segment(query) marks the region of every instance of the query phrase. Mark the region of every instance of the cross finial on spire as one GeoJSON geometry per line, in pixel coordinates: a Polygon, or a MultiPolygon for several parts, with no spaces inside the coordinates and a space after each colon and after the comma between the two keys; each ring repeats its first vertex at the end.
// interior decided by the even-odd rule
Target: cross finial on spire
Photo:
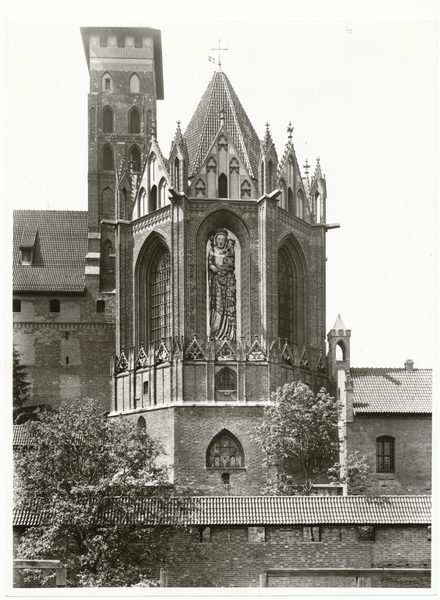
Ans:
{"type": "Polygon", "coordinates": [[[218,43],[219,41],[218,48],[211,48],[211,50],[216,51],[218,51],[218,66],[221,67],[220,51],[226,51],[229,49],[225,48],[221,48],[221,41],[219,38],[218,43]]]}
{"type": "Polygon", "coordinates": [[[288,126],[287,131],[289,135],[288,136],[289,141],[291,142],[292,138],[292,134],[294,129],[291,123],[291,121],[289,121],[289,125],[288,126]]]}
{"type": "Polygon", "coordinates": [[[306,158],[305,165],[303,165],[304,170],[305,168],[305,173],[308,178],[310,166],[307,159],[306,158]]]}

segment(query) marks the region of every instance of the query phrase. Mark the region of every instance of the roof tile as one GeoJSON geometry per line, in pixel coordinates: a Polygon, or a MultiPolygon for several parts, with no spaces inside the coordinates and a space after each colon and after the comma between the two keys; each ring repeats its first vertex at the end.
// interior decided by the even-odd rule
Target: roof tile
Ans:
{"type": "Polygon", "coordinates": [[[397,368],[351,368],[350,373],[353,380],[353,407],[356,414],[363,413],[381,413],[385,412],[402,413],[432,413],[432,371],[428,369],[415,369],[411,371],[397,368]]]}

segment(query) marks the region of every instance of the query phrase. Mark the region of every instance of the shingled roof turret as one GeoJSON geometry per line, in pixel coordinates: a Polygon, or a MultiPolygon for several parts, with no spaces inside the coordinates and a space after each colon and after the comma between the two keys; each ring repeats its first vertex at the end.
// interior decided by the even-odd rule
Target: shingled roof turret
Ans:
{"type": "Polygon", "coordinates": [[[251,176],[256,179],[258,171],[258,160],[260,149],[260,141],[227,76],[223,71],[217,70],[214,74],[184,134],[188,152],[189,162],[189,177],[193,177],[204,159],[220,127],[220,109],[224,110],[224,124],[251,176]]]}

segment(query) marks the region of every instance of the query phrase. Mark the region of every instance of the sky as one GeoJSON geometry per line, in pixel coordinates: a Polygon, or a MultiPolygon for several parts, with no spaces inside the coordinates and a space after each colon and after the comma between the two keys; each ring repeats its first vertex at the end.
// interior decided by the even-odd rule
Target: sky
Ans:
{"type": "Polygon", "coordinates": [[[179,119],[184,131],[213,74],[214,66],[207,60],[221,39],[223,68],[261,139],[268,121],[279,159],[283,155],[289,121],[294,128],[293,141],[300,167],[308,160],[313,170],[318,156],[327,182],[327,222],[341,224],[327,233],[327,331],[333,327],[339,312],[347,328],[351,330],[351,365],[357,367],[403,367],[405,359],[412,358],[417,369],[435,367],[436,338],[437,122],[437,24],[431,19],[225,20],[169,20],[153,17],[140,20],[8,20],[6,32],[6,238],[10,223],[9,209],[87,210],[87,111],[88,73],[79,27],[95,25],[134,25],[160,28],[162,35],[165,99],[158,102],[158,141],[166,157],[179,119]]]}

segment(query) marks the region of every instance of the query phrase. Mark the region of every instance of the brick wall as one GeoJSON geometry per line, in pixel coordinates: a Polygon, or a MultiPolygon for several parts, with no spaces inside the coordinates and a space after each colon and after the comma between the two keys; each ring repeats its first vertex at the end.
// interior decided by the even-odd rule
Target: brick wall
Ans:
{"type": "Polygon", "coordinates": [[[431,453],[432,447],[431,416],[396,415],[390,416],[377,414],[369,416],[356,415],[353,423],[347,424],[348,452],[352,453],[357,450],[362,454],[367,456],[372,473],[371,485],[367,493],[381,495],[410,494],[429,494],[431,490],[431,453]],[[395,437],[395,473],[376,473],[376,438],[384,435],[395,437]]]}

